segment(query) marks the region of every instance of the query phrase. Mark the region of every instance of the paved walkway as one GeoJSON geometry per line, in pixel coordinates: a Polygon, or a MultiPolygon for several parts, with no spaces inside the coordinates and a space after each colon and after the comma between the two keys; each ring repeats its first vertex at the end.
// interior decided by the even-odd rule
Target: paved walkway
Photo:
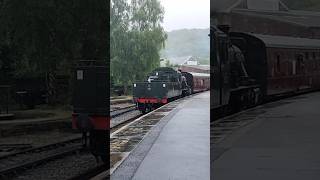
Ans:
{"type": "MultiPolygon", "coordinates": [[[[150,180],[208,180],[210,177],[210,125],[210,114],[209,110],[210,100],[210,92],[205,92],[191,98],[178,106],[173,115],[168,114],[169,119],[167,124],[165,125],[156,139],[140,164],[130,164],[130,167],[121,167],[115,171],[111,178],[112,180],[119,179],[150,180]],[[125,171],[132,171],[132,166],[137,166],[134,172],[133,176],[125,175],[125,171]]],[[[135,154],[131,154],[128,158],[134,158],[135,154]]],[[[144,142],[136,148],[144,148],[139,146],[143,146],[144,142]]],[[[147,141],[149,140],[147,136],[143,141],[147,141]]]]}
{"type": "MultiPolygon", "coordinates": [[[[258,115],[255,122],[248,126],[237,131],[232,135],[224,140],[213,148],[213,153],[221,153],[213,163],[213,172],[211,172],[214,180],[232,180],[234,179],[245,180],[320,180],[320,93],[314,93],[312,94],[304,95],[274,103],[260,107],[266,112],[258,115]]],[[[239,116],[246,116],[244,114],[239,116]]]]}

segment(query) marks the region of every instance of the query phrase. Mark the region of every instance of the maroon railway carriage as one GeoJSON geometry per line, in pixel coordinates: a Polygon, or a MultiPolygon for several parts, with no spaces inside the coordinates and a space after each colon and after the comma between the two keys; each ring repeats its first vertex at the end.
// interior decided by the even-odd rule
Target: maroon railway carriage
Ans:
{"type": "Polygon", "coordinates": [[[204,73],[196,73],[190,72],[190,73],[193,77],[193,93],[199,92],[206,91],[210,89],[210,74],[204,73]]]}
{"type": "Polygon", "coordinates": [[[210,74],[206,73],[202,73],[188,72],[182,72],[183,76],[185,76],[187,80],[187,82],[191,89],[191,93],[195,93],[205,91],[210,89],[210,74]]]}
{"type": "Polygon", "coordinates": [[[261,86],[264,97],[268,97],[272,96],[311,90],[320,88],[320,40],[316,39],[296,38],[292,37],[280,36],[262,35],[246,33],[233,33],[229,33],[233,43],[241,49],[245,57],[246,69],[250,77],[254,77],[261,86]]]}

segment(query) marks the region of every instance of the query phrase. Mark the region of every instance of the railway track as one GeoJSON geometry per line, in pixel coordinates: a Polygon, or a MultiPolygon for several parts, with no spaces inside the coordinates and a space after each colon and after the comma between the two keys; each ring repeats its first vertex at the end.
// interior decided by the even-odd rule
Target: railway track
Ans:
{"type": "Polygon", "coordinates": [[[48,162],[49,161],[54,160],[58,158],[61,158],[70,154],[85,150],[81,144],[81,138],[75,138],[73,139],[57,143],[55,143],[27,150],[9,154],[4,156],[0,156],[0,179],[8,179],[22,171],[33,168],[37,166],[48,162]]]}
{"type": "Polygon", "coordinates": [[[112,174],[117,168],[126,158],[131,151],[135,149],[135,148],[148,133],[152,128],[156,126],[161,119],[167,115],[174,109],[183,101],[188,97],[179,99],[163,106],[148,113],[143,115],[140,115],[139,118],[136,118],[127,123],[120,128],[118,128],[110,134],[110,161],[111,165],[110,174],[112,174]]]}
{"type": "Polygon", "coordinates": [[[136,106],[135,105],[131,105],[129,106],[117,109],[111,110],[110,113],[111,118],[114,118],[120,116],[129,112],[135,111],[136,110],[136,106]]]}
{"type": "Polygon", "coordinates": [[[107,167],[104,165],[100,165],[98,166],[93,168],[83,173],[81,173],[81,174],[68,179],[69,180],[77,180],[90,179],[96,177],[97,175],[103,173],[108,174],[110,173],[106,172],[107,167]]]}
{"type": "Polygon", "coordinates": [[[138,118],[142,116],[141,112],[138,109],[137,111],[136,105],[132,104],[134,105],[128,105],[128,106],[115,109],[111,110],[110,113],[111,119],[111,123],[110,127],[111,129],[111,133],[122,127],[138,118]]]}
{"type": "MultiPolygon", "coordinates": [[[[45,167],[48,162],[63,159],[67,157],[75,154],[79,154],[83,152],[87,152],[86,148],[82,146],[82,141],[81,137],[61,142],[51,144],[43,146],[20,151],[2,156],[0,156],[0,179],[10,179],[15,176],[25,171],[33,169],[39,167],[45,167]]],[[[116,131],[126,126],[134,121],[139,117],[141,117],[141,113],[136,114],[132,114],[132,112],[137,111],[135,106],[131,105],[126,107],[117,109],[110,112],[112,119],[121,118],[123,115],[123,121],[120,122],[111,127],[112,132],[116,131]],[[132,116],[128,116],[129,113],[132,116]]],[[[105,171],[106,171],[106,167],[100,164],[79,175],[75,176],[69,179],[82,179],[85,177],[90,178],[95,176],[105,171]]]]}
{"type": "MultiPolygon", "coordinates": [[[[69,180],[75,180],[90,179],[95,177],[97,179],[99,179],[99,177],[96,177],[98,175],[102,173],[106,174],[103,176],[108,176],[109,178],[109,171],[105,165],[101,164],[86,171],[80,174],[68,179],[69,180]]],[[[138,118],[142,116],[140,112],[136,115],[134,115],[129,118],[124,118],[124,120],[119,123],[110,126],[111,134],[112,134],[116,131],[125,126],[129,124],[138,118]]],[[[111,119],[115,118],[119,118],[120,116],[124,116],[134,111],[137,111],[135,105],[130,106],[110,111],[111,115],[111,119]]]]}
{"type": "MultiPolygon", "coordinates": [[[[82,146],[82,141],[81,137],[73,139],[51,144],[43,146],[20,151],[18,152],[8,154],[0,157],[0,179],[9,179],[14,176],[22,172],[42,165],[54,160],[63,158],[69,155],[81,152],[86,151],[86,148],[82,146]]],[[[106,170],[105,166],[99,165],[93,168],[79,176],[76,176],[70,179],[80,179],[84,177],[92,177],[106,170]]],[[[112,118],[118,118],[136,110],[134,105],[121,108],[117,109],[110,112],[112,118]]],[[[132,121],[140,115],[128,118],[124,118],[122,122],[115,125],[110,129],[117,129],[132,121]]]]}

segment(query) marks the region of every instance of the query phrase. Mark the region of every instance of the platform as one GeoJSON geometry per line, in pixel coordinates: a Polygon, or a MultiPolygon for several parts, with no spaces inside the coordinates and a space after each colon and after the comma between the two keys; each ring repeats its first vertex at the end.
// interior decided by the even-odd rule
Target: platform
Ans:
{"type": "MultiPolygon", "coordinates": [[[[259,180],[313,180],[320,179],[320,98],[320,92],[306,94],[257,107],[256,111],[262,113],[257,113],[254,121],[248,125],[239,129],[213,147],[211,152],[214,156],[211,173],[214,180],[246,179],[259,180]]],[[[248,113],[241,113],[238,118],[245,119],[248,113]]],[[[250,115],[254,114],[251,110],[250,115]]]]}
{"type": "Polygon", "coordinates": [[[168,118],[166,123],[160,130],[157,126],[149,132],[147,136],[143,139],[135,149],[117,169],[112,173],[111,178],[113,180],[119,179],[124,180],[128,179],[141,180],[167,180],[171,179],[180,180],[196,179],[201,180],[210,178],[210,149],[209,145],[210,141],[210,92],[206,92],[197,95],[178,105],[176,109],[164,118],[168,118]],[[153,131],[160,131],[156,138],[153,131]]]}

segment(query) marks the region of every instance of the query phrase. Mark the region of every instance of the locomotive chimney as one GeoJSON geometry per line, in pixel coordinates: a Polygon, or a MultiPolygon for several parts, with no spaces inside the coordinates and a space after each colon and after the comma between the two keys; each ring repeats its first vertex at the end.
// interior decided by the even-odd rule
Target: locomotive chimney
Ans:
{"type": "Polygon", "coordinates": [[[229,25],[218,25],[218,29],[219,29],[226,34],[230,34],[229,33],[231,26],[229,25]]]}

